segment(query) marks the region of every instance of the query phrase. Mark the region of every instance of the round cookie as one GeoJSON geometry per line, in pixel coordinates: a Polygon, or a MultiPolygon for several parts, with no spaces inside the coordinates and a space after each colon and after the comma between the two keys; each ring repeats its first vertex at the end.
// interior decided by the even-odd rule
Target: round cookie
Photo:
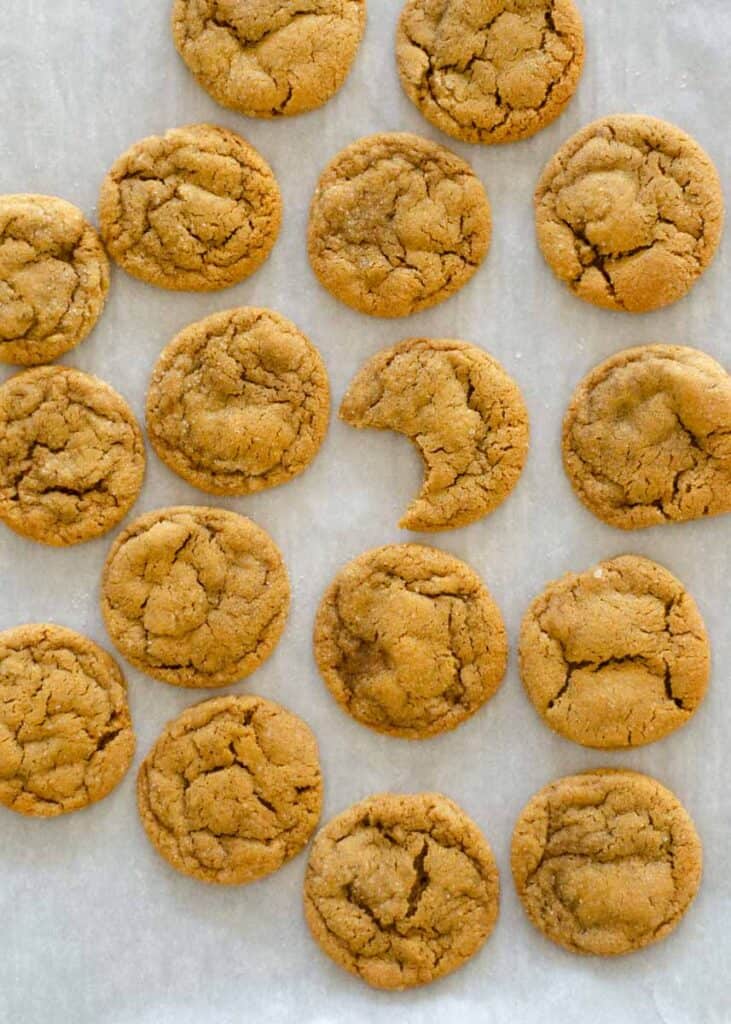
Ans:
{"type": "Polygon", "coordinates": [[[705,627],[697,606],[682,584],[663,567],[641,556],[624,556],[606,561],[580,575],[569,574],[549,585],[531,605],[524,619],[520,639],[520,667],[524,686],[536,710],[549,726],[564,737],[589,747],[612,749],[641,746],[664,737],[689,721],[705,696],[710,670],[710,649],[705,627]]]}
{"type": "Polygon", "coordinates": [[[592,513],[610,525],[629,530],[675,521],[685,521],[731,512],[731,378],[717,362],[703,352],[679,346],[651,345],[624,350],[595,368],[577,387],[563,422],[563,458],[565,470],[578,497],[592,513]]]}
{"type": "Polygon", "coordinates": [[[197,124],[171,130],[164,135],[145,138],[131,147],[116,161],[103,182],[99,201],[100,231],[110,254],[124,270],[147,283],[173,290],[209,291],[222,289],[246,279],[266,260],[276,240],[281,222],[281,196],[270,166],[253,147],[233,131],[207,124],[197,124]]]}
{"type": "Polygon", "coordinates": [[[222,106],[252,117],[271,118],[298,114],[321,107],[340,89],[356,56],[366,23],[366,1],[360,0],[267,0],[253,4],[248,0],[174,0],[172,14],[173,37],[179,53],[202,87],[222,106]]]}
{"type": "Polygon", "coordinates": [[[315,456],[325,436],[329,418],[329,388],[326,370],[318,351],[293,323],[273,311],[246,307],[215,314],[186,328],[164,349],[154,369],[147,399],[147,424],[149,437],[159,457],[175,472],[195,486],[212,494],[244,495],[282,484],[304,470],[315,456]]]}
{"type": "Polygon", "coordinates": [[[674,930],[694,898],[700,884],[702,865],[702,845],[691,819],[676,797],[656,780],[633,771],[601,769],[559,779],[535,794],[519,817],[512,839],[511,866],[518,895],[531,922],[548,938],[572,952],[605,956],[629,953],[664,938],[674,930]]]}
{"type": "Polygon", "coordinates": [[[434,531],[461,527],[484,517],[502,503],[516,485],[527,458],[529,439],[528,413],[518,385],[495,359],[483,350],[462,341],[415,338],[381,351],[364,365],[352,382],[340,408],[340,418],[356,428],[392,429],[410,438],[422,457],[425,473],[423,487],[398,525],[413,531],[434,531]]]}
{"type": "Polygon", "coordinates": [[[365,553],[341,569],[322,600],[315,625],[314,646],[318,667],[333,696],[346,711],[363,724],[386,734],[419,740],[454,728],[473,714],[494,695],[504,676],[507,660],[507,640],[501,613],[478,575],[464,562],[435,548],[412,544],[386,546],[365,553]]]}
{"type": "Polygon", "coordinates": [[[710,158],[690,136],[669,123],[642,115],[616,115],[591,123],[565,143],[544,169],[535,192],[536,222],[539,246],[552,270],[578,297],[603,308],[639,313],[669,305],[685,295],[712,261],[720,240],[724,214],[722,190],[718,174],[710,158]]]}
{"type": "Polygon", "coordinates": [[[486,256],[491,236],[491,212],[485,190],[469,165],[448,150],[428,140],[406,133],[384,133],[360,139],[342,151],[323,173],[311,205],[307,248],[312,266],[322,285],[341,301],[362,313],[389,318],[405,316],[441,303],[468,282],[486,256]]]}
{"type": "Polygon", "coordinates": [[[499,0],[485,5],[467,0],[406,0],[400,19],[396,47],[398,69],[404,90],[423,115],[438,128],[462,141],[486,144],[517,141],[533,135],[560,115],[576,90],[584,64],[584,37],[582,20],[573,0],[499,0]]]}
{"type": "Polygon", "coordinates": [[[75,346],[89,334],[102,312],[109,286],[109,264],[97,233],[77,207],[57,197],[29,194],[0,195],[0,362],[28,365],[50,362],[75,346]]]}
{"type": "Polygon", "coordinates": [[[175,507],[157,510],[140,517],[118,536],[106,559],[102,580],[102,610],[108,633],[121,654],[138,669],[168,684],[196,688],[222,687],[249,675],[271,654],[282,633],[289,608],[290,588],[281,554],[267,533],[247,518],[223,509],[203,507],[175,507]]]}
{"type": "Polygon", "coordinates": [[[67,546],[101,536],[119,523],[134,503],[142,486],[145,466],[144,444],[141,431],[126,401],[104,381],[80,371],[60,366],[31,368],[8,379],[0,387],[0,519],[16,533],[52,546],[67,546]]]}
{"type": "Polygon", "coordinates": [[[31,624],[0,631],[0,803],[24,815],[50,817],[81,809],[107,796],[123,778],[132,760],[135,744],[124,678],[113,658],[89,639],[69,629],[54,625],[31,624]]]}

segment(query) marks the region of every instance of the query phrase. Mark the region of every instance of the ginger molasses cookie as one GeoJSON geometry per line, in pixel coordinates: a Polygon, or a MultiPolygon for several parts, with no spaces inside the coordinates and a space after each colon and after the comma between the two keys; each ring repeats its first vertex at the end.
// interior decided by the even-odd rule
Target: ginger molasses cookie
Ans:
{"type": "Polygon", "coordinates": [[[677,301],[688,292],[712,260],[720,240],[724,214],[722,190],[718,174],[710,158],[689,135],[669,123],[642,115],[616,115],[594,122],[569,139],[544,169],[535,193],[536,221],[539,245],[551,269],[579,297],[600,307],[637,313],[653,310],[677,301]]]}
{"type": "Polygon", "coordinates": [[[203,881],[224,884],[245,884],[272,873],[300,852],[317,826],[322,804],[322,782],[317,741],[304,721],[277,704],[257,696],[231,695],[207,700],[185,710],[178,718],[169,723],[140,767],[137,786],[139,812],[147,835],[158,852],[178,871],[203,881]]]}
{"type": "Polygon", "coordinates": [[[414,531],[435,531],[463,526],[484,517],[501,503],[515,487],[527,457],[529,438],[528,414],[519,387],[498,362],[481,349],[460,340],[408,339],[375,355],[356,375],[341,405],[340,418],[356,428],[392,429],[410,438],[422,456],[426,476],[419,496],[414,499],[399,525],[414,531]]]}
{"type": "Polygon", "coordinates": [[[29,624],[0,632],[0,803],[24,815],[50,817],[80,809],[107,796],[125,775],[133,757],[135,742],[128,706],[125,680],[114,660],[91,640],[71,630],[55,625],[29,624]]]}
{"type": "Polygon", "coordinates": [[[443,131],[463,141],[481,143],[511,142],[530,137],[559,116],[575,92],[584,63],[584,36],[581,18],[573,0],[496,0],[490,3],[475,3],[470,0],[407,0],[402,11],[397,36],[397,63],[404,91],[427,119],[443,131]]]}
{"type": "Polygon", "coordinates": [[[513,833],[511,863],[516,889],[531,922],[550,939],[572,952],[607,956],[628,953],[666,937],[677,926],[699,889],[702,867],[702,845],[688,813],[673,794],[654,779],[634,771],[601,769],[559,779],[539,791],[522,811],[513,833]]]}
{"type": "Polygon", "coordinates": [[[491,232],[490,207],[484,188],[468,164],[445,148],[412,133],[385,133],[361,139],[344,149],[331,163],[322,176],[311,205],[308,240],[309,258],[318,279],[334,296],[360,312],[380,317],[402,317],[438,304],[460,289],[473,275],[487,254],[491,232]]]}
{"type": "Polygon", "coordinates": [[[266,260],[276,240],[281,222],[281,200],[278,185],[269,165],[251,145],[233,131],[207,124],[196,124],[167,131],[166,135],[147,137],[131,147],[116,161],[103,182],[99,204],[101,233],[110,254],[124,270],[147,283],[174,290],[210,291],[225,288],[247,278],[266,260]]]}
{"type": "Polygon", "coordinates": [[[174,685],[196,688],[221,687],[249,675],[270,655],[282,634],[289,607],[289,583],[281,554],[267,533],[247,518],[223,509],[204,507],[174,507],[154,511],[137,519],[118,536],[107,557],[102,577],[102,611],[110,637],[122,655],[137,668],[155,678],[174,685]]]}
{"type": "Polygon", "coordinates": [[[293,323],[271,310],[246,307],[218,313],[187,327],[164,349],[154,369],[147,399],[147,427],[151,442],[160,458],[177,474],[208,493],[232,495],[247,494],[281,484],[304,470],[315,456],[325,436],[329,418],[329,386],[325,367],[317,349],[293,323]]]}
{"type": "Polygon", "coordinates": [[[26,370],[0,384],[0,519],[15,532],[46,544],[63,547],[105,534],[123,519],[137,498],[143,482],[145,463],[144,444],[141,431],[127,402],[104,381],[80,371],[57,365],[26,370]]]}
{"type": "Polygon", "coordinates": [[[565,470],[578,497],[593,513],[608,524],[627,530],[731,512],[731,379],[722,366],[700,351],[679,346],[650,345],[624,350],[595,368],[577,387],[563,422],[563,457],[565,470]]]}

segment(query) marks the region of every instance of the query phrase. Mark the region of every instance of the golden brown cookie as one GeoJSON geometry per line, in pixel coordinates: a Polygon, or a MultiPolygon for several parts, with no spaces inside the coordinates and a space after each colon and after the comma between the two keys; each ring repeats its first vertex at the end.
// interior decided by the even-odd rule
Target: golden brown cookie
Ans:
{"type": "Polygon", "coordinates": [[[656,780],[634,771],[601,769],[559,779],[538,792],[521,812],[513,835],[511,861],[516,890],[532,923],[547,937],[572,952],[607,956],[632,952],[667,936],[677,925],[698,891],[702,868],[702,845],[691,819],[676,797],[656,780]]]}
{"type": "Polygon", "coordinates": [[[99,201],[100,231],[110,254],[125,271],[148,283],[172,290],[209,291],[223,289],[248,277],[266,260],[276,240],[281,222],[281,196],[270,166],[253,147],[233,131],[207,124],[195,124],[143,139],[131,147],[116,161],[103,182],[99,201]]]}
{"type": "Polygon", "coordinates": [[[6,380],[0,387],[0,519],[15,532],[48,545],[63,546],[86,541],[106,533],[123,519],[137,498],[143,482],[145,463],[144,444],[141,431],[127,402],[104,381],[85,373],[59,365],[29,369],[6,380]]]}
{"type": "Polygon", "coordinates": [[[277,704],[257,696],[231,695],[200,702],[169,723],[140,767],[137,786],[139,812],[148,837],[160,855],[182,873],[201,880],[221,884],[244,884],[273,873],[302,850],[318,823],[322,801],[322,782],[317,741],[304,721],[277,704]]]}
{"type": "Polygon", "coordinates": [[[102,580],[102,610],[109,635],[120,652],[131,664],[154,678],[173,685],[197,688],[221,687],[248,676],[271,654],[281,635],[288,614],[290,594],[288,578],[280,552],[267,533],[249,519],[224,509],[182,506],[157,510],[139,518],[118,536],[106,559],[102,580]]]}
{"type": "Polygon", "coordinates": [[[627,530],[731,512],[731,379],[724,369],[705,353],[679,346],[649,345],[623,351],[596,367],[577,387],[563,422],[563,457],[565,470],[578,497],[593,513],[608,524],[627,530]]]}
{"type": "Polygon", "coordinates": [[[360,139],[342,151],[323,173],[311,205],[308,239],[309,260],[322,285],[343,302],[362,313],[380,317],[402,317],[438,304],[460,289],[473,275],[487,254],[491,233],[490,207],[484,188],[468,164],[445,148],[412,133],[385,133],[360,139]]]}
{"type": "Polygon", "coordinates": [[[163,351],[153,372],[147,400],[147,425],[149,437],[158,455],[174,472],[206,492],[225,495],[248,494],[281,484],[304,470],[314,458],[324,438],[329,420],[329,388],[326,370],[318,350],[289,320],[270,310],[246,307],[218,313],[185,328],[163,351]]]}
{"type": "Polygon", "coordinates": [[[478,575],[464,562],[438,549],[415,544],[390,545],[364,553],[341,570],[324,595],[316,621],[314,637],[315,656],[323,678],[338,703],[358,721],[382,733],[419,740],[454,728],[473,714],[494,695],[504,676],[507,660],[507,640],[501,613],[478,575]]]}
{"type": "Polygon", "coordinates": [[[27,194],[0,195],[0,362],[33,365],[51,361],[75,346],[89,334],[102,312],[109,286],[109,264],[98,235],[77,207],[57,197],[27,194]]]}
{"type": "Polygon", "coordinates": [[[106,797],[125,775],[133,757],[135,740],[128,708],[126,682],[116,663],[106,652],[84,636],[60,626],[32,624],[15,627],[0,633],[0,803],[24,815],[50,817],[80,809],[106,797]]]}
{"type": "Polygon", "coordinates": [[[544,169],[535,193],[537,235],[541,251],[553,271],[578,297],[604,308],[640,313],[666,306],[684,297],[710,263],[720,242],[724,214],[722,190],[718,174],[710,158],[692,138],[674,125],[643,115],[617,115],[593,122],[566,142],[544,169]]]}
{"type": "Polygon", "coordinates": [[[364,365],[352,382],[340,408],[340,418],[356,428],[392,429],[410,438],[422,456],[425,472],[423,487],[398,525],[416,531],[432,531],[455,528],[474,522],[495,509],[515,487],[527,457],[529,438],[528,413],[519,387],[496,360],[483,350],[462,341],[415,338],[381,351],[364,365]]]}
{"type": "Polygon", "coordinates": [[[366,22],[366,0],[266,0],[253,3],[248,0],[174,0],[172,15],[173,38],[179,53],[202,87],[220,104],[248,116],[267,118],[294,115],[320,107],[338,91],[348,74],[360,44],[366,22]]]}
{"type": "Polygon", "coordinates": [[[476,3],[472,0],[406,0],[400,19],[396,47],[398,70],[406,94],[428,120],[443,131],[463,141],[479,143],[513,142],[533,135],[560,115],[575,92],[584,64],[584,36],[581,18],[573,0],[493,0],[489,3],[476,3]]]}

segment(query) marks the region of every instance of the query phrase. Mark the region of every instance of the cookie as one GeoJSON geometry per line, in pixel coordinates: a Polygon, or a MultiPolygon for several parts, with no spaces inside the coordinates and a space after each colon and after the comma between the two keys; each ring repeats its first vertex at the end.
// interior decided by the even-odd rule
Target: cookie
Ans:
{"type": "Polygon", "coordinates": [[[491,211],[484,188],[468,164],[448,150],[428,140],[406,133],[384,133],[360,139],[341,152],[323,173],[311,205],[307,248],[313,269],[323,286],[342,302],[363,313],[390,318],[406,316],[444,301],[469,281],[487,254],[491,233],[491,211]]]}
{"type": "Polygon", "coordinates": [[[315,456],[325,436],[329,418],[329,388],[327,374],[319,352],[291,322],[273,311],[246,307],[218,313],[187,327],[164,349],[154,369],[147,399],[147,424],[149,437],[159,457],[175,472],[195,486],[214,495],[244,495],[282,484],[304,470],[315,456]]]}
{"type": "Polygon", "coordinates": [[[79,344],[91,331],[102,312],[109,286],[109,264],[98,235],[79,209],[63,200],[50,195],[0,195],[0,362],[27,365],[50,362],[79,344]]]}
{"type": "Polygon", "coordinates": [[[0,804],[29,816],[50,817],[78,810],[104,798],[117,786],[130,766],[135,746],[124,678],[113,658],[89,639],[69,629],[54,625],[33,624],[20,626],[0,632],[0,804]]]}
{"type": "Polygon", "coordinates": [[[321,107],[340,89],[353,64],[365,27],[367,3],[363,0],[289,0],[251,4],[248,0],[174,0],[172,16],[173,38],[179,53],[201,86],[221,105],[251,117],[271,118],[298,114],[321,107]]]}
{"type": "Polygon", "coordinates": [[[102,535],[120,523],[136,500],[143,482],[145,463],[144,444],[141,431],[127,402],[106,383],[87,373],[61,366],[31,368],[8,379],[0,387],[0,519],[16,533],[52,546],[72,545],[102,535]]]}
{"type": "Polygon", "coordinates": [[[404,989],[433,981],[459,968],[480,949],[494,928],[499,910],[499,874],[490,846],[474,822],[454,802],[439,794],[425,793],[410,795],[379,794],[362,801],[331,820],[316,836],[308,863],[304,887],[305,916],[314,939],[336,963],[378,989],[404,989]]]}
{"type": "Polygon", "coordinates": [[[501,613],[478,575],[464,562],[435,548],[412,544],[386,546],[365,553],[341,569],[322,600],[315,625],[314,646],[318,667],[330,691],[341,706],[357,720],[379,732],[418,740],[453,729],[476,712],[496,691],[504,676],[507,660],[507,640],[501,613]]]}
{"type": "Polygon", "coordinates": [[[663,938],[675,929],[699,889],[702,866],[702,845],[689,815],[674,795],[654,779],[633,771],[601,769],[559,779],[536,794],[520,814],[513,836],[511,858],[512,871],[518,895],[531,922],[551,940],[573,952],[606,956],[630,953],[663,938]]]}
{"type": "Polygon", "coordinates": [[[102,580],[102,610],[108,633],[120,653],[137,668],[156,679],[174,685],[195,688],[221,687],[248,676],[271,654],[282,633],[289,609],[290,588],[281,554],[267,533],[248,519],[223,509],[203,507],[175,507],[157,510],[140,517],[118,536],[106,559],[102,580]]]}
{"type": "Polygon", "coordinates": [[[669,123],[642,115],[617,115],[591,123],[565,143],[544,169],[535,192],[536,224],[539,245],[551,269],[578,297],[603,308],[638,313],[654,310],[680,300],[690,289],[713,259],[721,237],[724,213],[722,190],[718,174],[710,158],[689,135],[669,123]]]}
{"type": "Polygon", "coordinates": [[[147,283],[173,290],[210,291],[226,288],[247,278],[266,260],[278,236],[281,220],[281,195],[271,168],[254,148],[236,133],[206,123],[170,130],[164,135],[145,138],[131,147],[116,161],[103,182],[99,203],[101,233],[110,255],[124,270],[147,283]]]}
{"type": "Polygon", "coordinates": [[[392,429],[408,437],[414,443],[424,462],[425,478],[420,494],[414,499],[398,525],[413,531],[434,531],[461,527],[484,517],[502,503],[515,486],[527,459],[529,439],[528,414],[519,388],[495,359],[479,348],[461,341],[415,338],[381,351],[364,365],[352,382],[340,408],[340,418],[356,428],[392,429]]]}
{"type": "Polygon", "coordinates": [[[573,0],[498,0],[489,4],[463,0],[407,0],[400,17],[396,48],[398,69],[405,93],[427,119],[438,128],[462,141],[486,144],[517,141],[533,135],[558,117],[574,94],[584,65],[584,37],[582,21],[573,0]]]}
{"type": "Polygon", "coordinates": [[[650,345],[624,350],[595,368],[577,387],[563,422],[563,458],[565,470],[578,497],[592,513],[608,524],[628,530],[731,512],[731,380],[725,370],[705,353],[679,346],[650,345]]]}

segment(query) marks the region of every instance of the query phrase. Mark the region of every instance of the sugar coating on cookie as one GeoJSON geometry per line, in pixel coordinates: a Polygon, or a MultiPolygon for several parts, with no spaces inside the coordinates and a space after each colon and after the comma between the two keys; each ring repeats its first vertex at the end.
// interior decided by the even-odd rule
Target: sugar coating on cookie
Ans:
{"type": "Polygon", "coordinates": [[[220,104],[248,116],[267,118],[294,115],[320,107],[339,90],[348,74],[362,38],[366,19],[366,0],[269,0],[253,3],[248,0],[174,0],[172,14],[173,37],[179,53],[202,87],[220,104]]]}
{"type": "Polygon", "coordinates": [[[221,884],[245,884],[272,873],[301,851],[317,825],[322,804],[322,782],[317,741],[304,721],[277,704],[257,696],[233,695],[214,698],[189,708],[167,726],[143,762],[138,773],[138,809],[148,837],[161,856],[178,871],[203,881],[221,884]]]}
{"type": "Polygon", "coordinates": [[[360,139],[342,151],[331,163],[322,176],[311,205],[308,238],[309,259],[318,279],[334,296],[360,312],[380,317],[402,317],[438,304],[460,289],[473,275],[487,254],[491,233],[491,214],[486,192],[469,165],[446,148],[409,133],[385,133],[360,139]]]}
{"type": "Polygon", "coordinates": [[[357,374],[343,399],[339,416],[353,427],[395,430],[410,438],[422,456],[426,475],[419,496],[413,500],[399,526],[416,531],[435,531],[463,526],[480,519],[496,508],[516,486],[527,457],[529,438],[528,414],[520,389],[500,364],[483,350],[460,340],[409,339],[377,354],[357,374]]]}
{"type": "Polygon", "coordinates": [[[30,624],[0,632],[0,803],[24,815],[50,817],[77,810],[104,798],[122,780],[132,760],[135,742],[128,705],[125,679],[114,660],[91,640],[69,629],[54,625],[30,624]]]}
{"type": "Polygon", "coordinates": [[[676,797],[656,780],[633,771],[601,769],[559,779],[537,793],[522,811],[513,833],[511,863],[517,893],[532,923],[547,937],[572,952],[607,956],[629,953],[666,937],[678,924],[699,889],[702,867],[702,845],[691,819],[676,797]]]}
{"type": "Polygon", "coordinates": [[[143,435],[126,401],[104,381],[80,371],[60,366],[31,368],[8,379],[0,387],[0,520],[20,535],[54,546],[72,545],[102,535],[119,523],[135,502],[143,482],[145,463],[143,435]]]}
{"type": "Polygon", "coordinates": [[[639,313],[663,307],[684,297],[710,263],[720,242],[724,215],[722,190],[718,174],[710,158],[692,138],[674,125],[643,115],[617,115],[590,124],[566,142],[544,169],[535,192],[536,223],[539,245],[551,269],[578,297],[604,308],[639,313]]]}
{"type": "Polygon", "coordinates": [[[305,917],[315,941],[337,964],[376,988],[403,989],[431,982],[460,967],[482,947],[496,924],[499,906],[499,874],[490,846],[476,824],[455,803],[440,794],[422,793],[411,795],[380,794],[361,801],[330,821],[316,836],[311,851],[304,884],[305,917]]]}
{"type": "Polygon", "coordinates": [[[190,483],[209,493],[229,495],[248,494],[284,483],[308,467],[324,439],[329,419],[329,388],[326,370],[318,350],[289,320],[270,310],[246,307],[215,314],[184,329],[163,351],[153,372],[147,399],[147,424],[149,437],[158,455],[169,467],[190,483]]]}
{"type": "Polygon", "coordinates": [[[279,550],[266,532],[247,518],[223,509],[184,506],[157,510],[137,519],[117,538],[106,559],[102,581],[102,610],[109,635],[121,654],[138,669],[163,682],[193,688],[211,688],[225,686],[252,673],[272,652],[282,633],[289,608],[290,592],[286,570],[279,550]]]}
{"type": "Polygon", "coordinates": [[[99,203],[100,231],[111,257],[127,272],[148,283],[172,290],[206,291],[223,289],[248,277],[266,260],[277,238],[281,221],[281,196],[272,170],[256,149],[232,131],[208,124],[194,124],[144,139],[129,148],[115,163],[103,182],[99,203]]]}
{"type": "Polygon", "coordinates": [[[574,94],[584,63],[584,36],[581,18],[573,0],[496,0],[490,3],[475,3],[470,0],[406,0],[400,19],[396,47],[399,74],[406,94],[430,122],[443,131],[463,141],[488,144],[515,141],[529,137],[558,117],[574,94]]]}
{"type": "Polygon", "coordinates": [[[731,512],[731,379],[723,367],[706,354],[683,346],[650,345],[625,350],[596,367],[577,387],[565,417],[563,429],[563,458],[565,470],[578,497],[596,516],[611,525],[628,530],[731,512]]]}

